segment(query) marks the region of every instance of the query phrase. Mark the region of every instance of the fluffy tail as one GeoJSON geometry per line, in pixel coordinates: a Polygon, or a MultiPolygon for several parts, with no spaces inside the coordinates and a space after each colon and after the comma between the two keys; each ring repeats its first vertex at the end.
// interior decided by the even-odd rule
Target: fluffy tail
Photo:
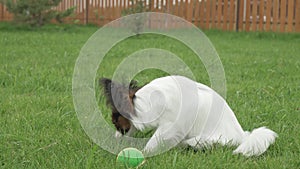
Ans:
{"type": "Polygon", "coordinates": [[[279,136],[273,131],[264,127],[259,127],[261,128],[254,129],[251,133],[247,132],[241,143],[234,152],[234,154],[240,153],[248,157],[251,156],[256,156],[260,155],[266,151],[269,146],[275,142],[275,138],[279,136]]]}

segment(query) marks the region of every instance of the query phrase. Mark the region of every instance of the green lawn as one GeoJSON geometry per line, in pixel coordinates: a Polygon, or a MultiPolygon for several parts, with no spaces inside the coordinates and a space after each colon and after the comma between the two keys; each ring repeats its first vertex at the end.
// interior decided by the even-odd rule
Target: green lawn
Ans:
{"type": "MultiPolygon", "coordinates": [[[[15,28],[7,24],[1,23],[0,29],[0,168],[116,168],[115,160],[116,156],[105,151],[92,142],[82,129],[73,106],[72,89],[72,76],[75,63],[81,48],[88,39],[98,28],[91,26],[87,27],[73,26],[47,26],[39,30],[33,30],[22,28],[15,28]]],[[[233,147],[222,147],[217,145],[209,149],[196,152],[179,148],[175,148],[168,152],[151,158],[147,158],[147,162],[140,168],[179,168],[284,168],[300,168],[300,34],[250,33],[222,32],[218,31],[205,31],[207,35],[215,46],[224,66],[227,82],[227,101],[235,112],[238,119],[245,130],[251,130],[256,127],[267,126],[277,132],[279,137],[266,153],[259,157],[248,158],[232,154],[233,147]]],[[[100,66],[97,77],[111,77],[118,63],[128,55],[137,49],[160,46],[177,54],[190,66],[198,81],[209,85],[209,80],[204,68],[189,49],[176,41],[163,36],[145,35],[147,36],[134,37],[120,43],[109,52],[100,66]]],[[[166,74],[157,70],[142,71],[136,78],[141,85],[155,78],[166,74]]],[[[100,96],[100,107],[104,107],[103,102],[100,96]]]]}

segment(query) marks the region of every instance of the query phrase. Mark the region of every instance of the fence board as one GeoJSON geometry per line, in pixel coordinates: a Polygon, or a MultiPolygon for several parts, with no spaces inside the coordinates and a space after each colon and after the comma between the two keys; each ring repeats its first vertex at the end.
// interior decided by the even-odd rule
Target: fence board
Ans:
{"type": "MultiPolygon", "coordinates": [[[[100,5],[100,7],[101,5],[99,14],[100,20],[99,18],[100,22],[99,20],[100,24],[100,26],[103,21],[104,11],[105,7],[103,6],[105,5],[104,0],[101,0],[100,5]]],[[[125,3],[127,2],[123,2],[125,3]]],[[[126,5],[127,4],[125,4],[125,5],[126,5]]]]}
{"type": "Polygon", "coordinates": [[[63,1],[61,2],[60,11],[63,11],[65,9],[65,5],[66,1],[63,1]]]}
{"type": "Polygon", "coordinates": [[[113,20],[114,16],[115,18],[114,13],[115,10],[114,7],[115,9],[114,4],[114,0],[109,0],[109,6],[110,4],[109,12],[110,10],[109,14],[110,14],[108,19],[109,21],[113,20]]]}
{"type": "MultiPolygon", "coordinates": [[[[170,9],[169,6],[169,1],[171,0],[163,0],[165,1],[165,5],[163,9],[164,11],[163,12],[167,13],[171,12],[168,10],[170,9]]],[[[145,4],[145,1],[144,2],[145,4]]]]}
{"type": "Polygon", "coordinates": [[[185,1],[187,8],[186,6],[187,19],[186,17],[187,21],[192,22],[193,9],[193,5],[192,4],[194,3],[190,2],[188,2],[187,0],[185,1]]]}
{"type": "Polygon", "coordinates": [[[228,13],[228,0],[224,0],[223,16],[223,17],[222,21],[223,19],[223,30],[227,30],[227,21],[228,17],[227,19],[228,13]]]}
{"type": "Polygon", "coordinates": [[[206,21],[205,28],[208,29],[210,28],[211,16],[211,1],[210,0],[206,2],[206,7],[205,5],[206,13],[206,21]]]}
{"type": "Polygon", "coordinates": [[[272,0],[267,0],[266,5],[266,31],[270,31],[271,25],[271,14],[272,0]]]}
{"type": "Polygon", "coordinates": [[[237,17],[239,18],[238,23],[238,30],[244,30],[243,25],[244,27],[244,23],[245,17],[244,15],[246,11],[245,7],[244,9],[245,1],[243,0],[238,0],[239,2],[239,6],[237,6],[237,7],[239,11],[240,12],[236,15],[240,15],[237,17]]]}
{"type": "Polygon", "coordinates": [[[216,28],[216,0],[212,0],[212,8],[211,6],[212,15],[211,20],[212,24],[212,28],[216,28]]]}
{"type": "Polygon", "coordinates": [[[229,15],[230,13],[229,22],[229,30],[234,30],[234,26],[235,18],[234,17],[236,13],[235,10],[235,1],[234,0],[230,0],[230,4],[229,15]]]}
{"type": "Polygon", "coordinates": [[[280,24],[280,31],[283,32],[285,31],[286,15],[286,0],[281,0],[280,9],[280,23],[284,23],[282,24],[280,24]]]}
{"type": "Polygon", "coordinates": [[[217,23],[217,27],[220,28],[221,28],[222,13],[222,0],[218,0],[217,10],[218,12],[217,23]]]}
{"type": "Polygon", "coordinates": [[[265,5],[264,7],[264,1],[266,0],[260,0],[259,9],[259,30],[262,31],[264,30],[264,22],[265,18],[264,9],[265,5]]]}
{"type": "Polygon", "coordinates": [[[202,20],[200,8],[200,4],[199,1],[194,1],[190,3],[192,3],[194,2],[194,6],[195,10],[194,15],[194,24],[199,27],[200,25],[201,20],[202,20]]]}
{"type": "Polygon", "coordinates": [[[293,30],[293,24],[294,8],[294,0],[288,0],[288,19],[287,28],[287,32],[292,32],[293,30]]]}
{"type": "Polygon", "coordinates": [[[275,32],[278,30],[278,26],[279,12],[279,0],[274,0],[273,16],[273,18],[272,31],[275,32]]]}
{"type": "Polygon", "coordinates": [[[251,19],[252,17],[252,30],[255,31],[256,31],[257,25],[257,1],[259,0],[253,0],[252,15],[251,19]]]}
{"type": "Polygon", "coordinates": [[[187,11],[189,8],[188,3],[184,3],[184,1],[181,1],[181,6],[180,4],[181,10],[179,11],[183,11],[184,18],[188,20],[188,11],[187,11]]]}
{"type": "Polygon", "coordinates": [[[174,8],[175,12],[174,15],[179,16],[179,11],[178,13],[179,9],[179,1],[175,1],[175,5],[174,8]]]}
{"type": "Polygon", "coordinates": [[[246,2],[246,16],[245,23],[246,21],[245,25],[245,29],[246,31],[250,31],[250,25],[251,27],[250,22],[251,10],[250,12],[251,8],[250,9],[251,5],[250,7],[250,1],[248,0],[246,2]]]}
{"type": "Polygon", "coordinates": [[[205,1],[200,1],[202,2],[197,1],[195,2],[199,2],[200,8],[200,22],[201,20],[200,25],[201,28],[205,28],[205,17],[206,17],[204,8],[205,6],[205,1]]]}

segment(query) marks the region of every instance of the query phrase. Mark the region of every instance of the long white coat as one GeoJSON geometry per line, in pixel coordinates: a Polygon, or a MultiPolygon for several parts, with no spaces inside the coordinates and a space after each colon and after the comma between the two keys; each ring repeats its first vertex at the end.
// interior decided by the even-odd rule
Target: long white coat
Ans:
{"type": "Polygon", "coordinates": [[[132,117],[131,121],[135,128],[142,131],[146,128],[155,128],[156,130],[154,134],[150,139],[145,147],[144,151],[150,153],[156,153],[171,148],[179,143],[187,144],[196,148],[198,148],[216,143],[235,145],[239,145],[233,153],[241,153],[246,156],[259,155],[266,151],[270,144],[274,142],[278,134],[264,127],[253,130],[252,133],[243,130],[236,118],[233,112],[224,99],[209,87],[191,80],[182,76],[168,76],[153,80],[135,93],[134,104],[136,115],[132,117]]]}

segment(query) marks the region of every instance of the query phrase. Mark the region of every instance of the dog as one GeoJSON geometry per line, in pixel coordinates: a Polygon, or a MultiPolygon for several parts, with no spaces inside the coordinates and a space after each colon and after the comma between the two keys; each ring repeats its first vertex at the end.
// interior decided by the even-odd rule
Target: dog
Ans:
{"type": "Polygon", "coordinates": [[[223,98],[219,94],[209,87],[203,84],[194,81],[186,77],[174,75],[172,76],[160,77],[143,86],[139,87],[133,81],[127,86],[113,81],[106,78],[101,78],[100,83],[103,89],[107,102],[112,111],[112,122],[117,129],[116,134],[117,138],[125,135],[130,136],[137,130],[142,131],[146,129],[155,129],[154,133],[147,143],[143,150],[146,153],[156,152],[163,148],[168,149],[180,144],[189,146],[198,149],[215,144],[238,146],[233,152],[235,154],[241,154],[245,156],[258,156],[264,153],[275,140],[278,135],[273,131],[265,127],[261,127],[253,130],[252,132],[244,131],[238,121],[234,113],[223,98]]]}

